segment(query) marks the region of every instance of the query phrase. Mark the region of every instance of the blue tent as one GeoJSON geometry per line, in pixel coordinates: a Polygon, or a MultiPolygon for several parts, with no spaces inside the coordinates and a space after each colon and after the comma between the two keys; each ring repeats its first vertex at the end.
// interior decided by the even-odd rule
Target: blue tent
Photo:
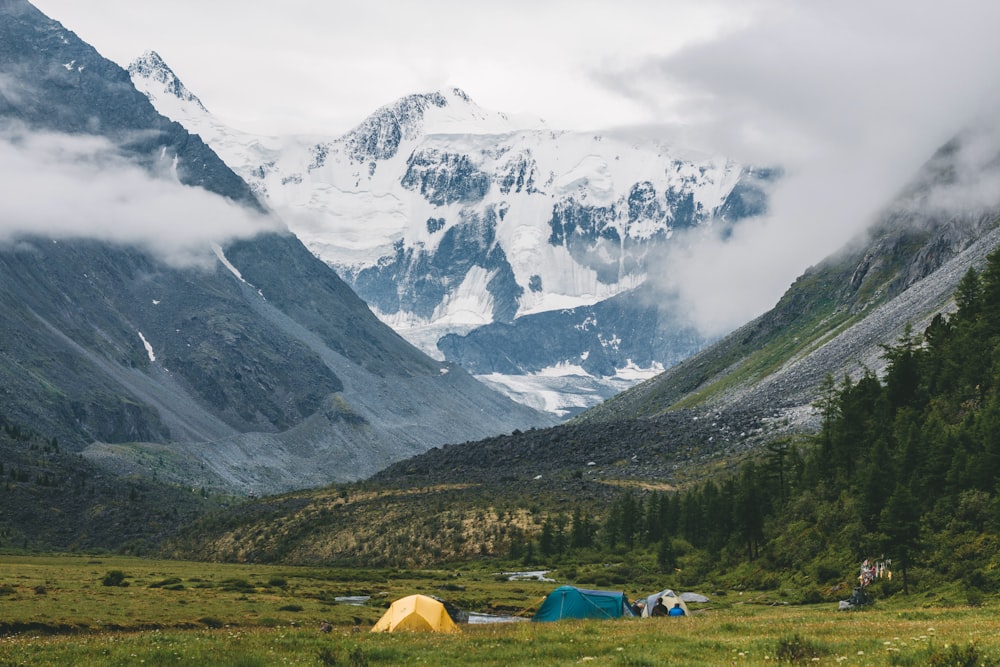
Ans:
{"type": "Polygon", "coordinates": [[[632,615],[626,595],[622,592],[603,591],[583,589],[570,586],[562,586],[549,593],[533,617],[532,621],[554,621],[566,618],[587,619],[597,619],[618,618],[632,615]]]}

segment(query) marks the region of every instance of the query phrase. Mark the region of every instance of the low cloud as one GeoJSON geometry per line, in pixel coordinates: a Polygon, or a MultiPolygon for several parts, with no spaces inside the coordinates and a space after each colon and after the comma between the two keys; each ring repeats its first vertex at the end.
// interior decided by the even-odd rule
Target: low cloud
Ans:
{"type": "Polygon", "coordinates": [[[948,215],[974,214],[986,210],[996,210],[1000,204],[1000,125],[995,125],[991,118],[989,123],[978,122],[962,132],[931,161],[928,169],[937,174],[937,180],[932,187],[917,190],[912,197],[901,202],[901,207],[910,209],[919,214],[948,215]]]}
{"type": "Polygon", "coordinates": [[[183,266],[204,265],[214,261],[211,244],[253,236],[264,231],[278,229],[279,223],[272,217],[255,212],[204,189],[182,185],[175,175],[173,157],[164,155],[159,173],[151,173],[126,160],[109,140],[98,136],[35,132],[14,124],[0,127],[0,181],[8,194],[0,199],[0,242],[11,243],[28,234],[63,239],[85,238],[141,247],[170,264],[183,266]]]}
{"type": "MultiPolygon", "coordinates": [[[[909,183],[940,146],[982,117],[994,122],[1000,105],[1000,45],[993,34],[1000,23],[1000,5],[970,0],[941,3],[919,0],[902,11],[895,5],[848,0],[837,3],[758,2],[752,23],[661,58],[648,59],[631,67],[595,72],[607,90],[644,105],[652,118],[666,119],[661,125],[643,127],[675,144],[715,152],[751,164],[783,167],[785,174],[773,189],[768,216],[742,222],[729,239],[703,238],[679,245],[655,273],[666,277],[664,288],[678,290],[687,309],[706,333],[722,334],[772,307],[798,275],[861,234],[909,183]]],[[[964,144],[961,163],[968,168],[950,185],[923,200],[930,206],[966,207],[997,204],[1000,185],[997,169],[989,166],[1000,145],[984,130],[978,139],[964,144]]]]}

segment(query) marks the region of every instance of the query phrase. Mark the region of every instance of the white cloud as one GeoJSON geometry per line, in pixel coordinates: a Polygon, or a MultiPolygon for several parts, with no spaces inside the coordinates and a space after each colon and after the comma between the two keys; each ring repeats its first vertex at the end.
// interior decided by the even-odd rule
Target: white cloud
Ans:
{"type": "Polygon", "coordinates": [[[125,160],[111,143],[102,137],[26,131],[22,126],[0,127],[0,179],[6,191],[17,195],[0,197],[0,242],[11,242],[24,235],[36,234],[56,238],[90,238],[122,244],[141,246],[167,262],[186,265],[215,261],[209,244],[253,235],[279,226],[275,219],[250,210],[203,189],[181,185],[172,172],[173,159],[165,156],[161,174],[151,174],[125,160]]]}
{"type": "MultiPolygon", "coordinates": [[[[981,109],[1000,109],[1000,41],[995,39],[995,26],[1000,25],[1000,4],[976,1],[887,3],[846,0],[836,3],[769,3],[752,23],[715,41],[696,44],[662,58],[647,59],[626,69],[600,70],[595,73],[612,94],[625,94],[670,122],[658,128],[644,128],[682,143],[711,149],[752,163],[783,166],[787,173],[773,192],[769,216],[745,224],[727,241],[710,240],[671,255],[664,270],[703,326],[715,333],[736,327],[771,307],[797,276],[860,233],[904,187],[936,149],[970,123],[981,109]]],[[[996,192],[995,171],[990,178],[978,178],[961,196],[982,199],[996,192]]],[[[950,188],[951,202],[963,190],[950,188]]]]}

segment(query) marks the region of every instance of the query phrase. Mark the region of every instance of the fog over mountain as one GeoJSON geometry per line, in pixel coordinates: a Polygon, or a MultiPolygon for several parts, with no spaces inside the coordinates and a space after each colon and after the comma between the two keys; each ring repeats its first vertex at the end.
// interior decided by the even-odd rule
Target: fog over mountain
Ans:
{"type": "Polygon", "coordinates": [[[364,8],[306,6],[280,13],[266,7],[238,8],[221,1],[209,7],[182,2],[169,8],[122,9],[100,17],[100,1],[84,7],[64,0],[45,0],[44,4],[60,7],[125,65],[145,49],[156,48],[223,120],[246,118],[251,130],[265,115],[272,134],[308,126],[313,135],[339,136],[377,105],[415,92],[463,87],[483,107],[544,116],[553,128],[696,148],[746,164],[781,166],[785,175],[769,197],[769,212],[722,239],[699,238],[672,246],[655,272],[661,293],[690,318],[704,340],[719,336],[771,307],[792,280],[874,220],[884,202],[895,195],[923,161],[996,92],[997,47],[990,28],[997,23],[997,8],[972,0],[949,3],[919,2],[906,8],[851,1],[830,6],[771,1],[670,3],[669,7],[633,0],[611,7],[572,7],[560,2],[532,8],[533,21],[525,22],[516,8],[484,6],[438,11],[387,2],[364,8]],[[482,44],[504,45],[513,23],[523,35],[543,36],[518,49],[478,47],[482,44]],[[260,48],[263,29],[274,48],[260,48]],[[314,120],[333,108],[326,122],[314,120]]]}
{"type": "Polygon", "coordinates": [[[670,282],[706,331],[727,331],[769,308],[794,278],[873,223],[883,206],[901,192],[911,177],[955,132],[997,114],[1000,104],[1000,46],[992,31],[1000,20],[1000,5],[969,0],[945,4],[927,1],[908,4],[905,10],[896,5],[852,1],[834,4],[759,3],[754,19],[718,38],[686,46],[673,53],[624,66],[603,66],[597,75],[611,93],[626,95],[668,122],[627,129],[630,135],[658,136],[720,151],[746,161],[768,160],[785,168],[785,179],[772,191],[769,215],[741,228],[723,243],[703,238],[701,247],[671,255],[666,260],[680,279],[670,282]]]}
{"type": "MultiPolygon", "coordinates": [[[[994,9],[970,3],[883,8],[849,0],[836,8],[755,0],[725,34],[635,62],[600,61],[601,82],[685,127],[624,127],[608,133],[508,132],[503,114],[483,114],[453,85],[397,98],[345,134],[274,142],[226,128],[176,79],[136,91],[123,71],[23,0],[0,0],[0,175],[18,187],[0,213],[0,424],[19,423],[42,433],[25,440],[5,429],[12,511],[1,517],[5,544],[54,525],[81,533],[100,520],[102,534],[70,548],[136,548],[119,530],[184,504],[131,500],[146,491],[119,481],[146,474],[187,491],[199,487],[257,495],[364,478],[363,484],[276,494],[207,517],[170,544],[170,556],[284,563],[407,566],[559,552],[542,546],[566,527],[603,545],[577,574],[601,581],[619,575],[604,565],[632,543],[638,571],[657,551],[692,576],[769,590],[793,573],[807,602],[838,593],[839,568],[866,541],[886,546],[893,531],[935,539],[933,581],[952,575],[959,592],[989,591],[996,569],[980,529],[994,517],[996,394],[990,389],[989,327],[944,321],[956,308],[955,289],[1000,246],[1000,150],[994,9]],[[531,377],[574,365],[598,378],[692,352],[656,376],[618,393],[559,423],[485,389],[458,365],[421,353],[384,324],[321,257],[332,248],[356,251],[339,267],[381,314],[496,317],[492,323],[439,338],[439,351],[486,376],[531,377]],[[723,160],[684,160],[635,146],[709,145],[724,141],[723,160]],[[152,104],[176,101],[207,114],[198,133],[158,114],[152,104]],[[829,380],[865,377],[864,388],[837,409],[829,380]],[[581,303],[549,310],[536,309],[568,283],[581,303]],[[279,202],[298,214],[296,237],[265,209],[279,202]],[[656,502],[675,524],[626,521],[656,502]],[[64,470],[88,486],[89,501],[66,496],[64,470]],[[502,225],[518,218],[542,198],[542,225],[502,225]],[[822,431],[819,399],[845,417],[822,431]],[[94,490],[129,501],[131,513],[116,513],[94,490]],[[897,512],[912,493],[929,513],[897,512]],[[902,360],[883,393],[875,377],[902,360]],[[659,180],[628,171],[646,159],[659,180]],[[446,122],[421,135],[427,111],[446,122]],[[485,116],[496,132],[464,131],[485,116]],[[337,231],[323,240],[323,206],[337,231]],[[940,477],[949,495],[926,497],[940,477]],[[60,466],[41,469],[52,448],[60,466]],[[952,384],[948,396],[925,388],[952,384]]],[[[967,282],[962,300],[974,307],[990,297],[967,282]]]]}
{"type": "Polygon", "coordinates": [[[122,155],[118,147],[106,137],[33,130],[21,123],[6,123],[0,129],[0,179],[18,196],[0,198],[0,240],[10,240],[28,233],[67,239],[89,238],[139,246],[173,265],[204,264],[216,261],[209,244],[250,237],[265,231],[279,231],[282,225],[274,217],[220,197],[200,188],[181,185],[172,162],[157,164],[157,171],[146,171],[122,155]]]}

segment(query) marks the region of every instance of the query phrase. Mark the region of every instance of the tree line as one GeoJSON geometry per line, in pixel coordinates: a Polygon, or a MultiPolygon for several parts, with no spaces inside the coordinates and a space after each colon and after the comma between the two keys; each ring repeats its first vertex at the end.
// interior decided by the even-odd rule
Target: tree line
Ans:
{"type": "Polygon", "coordinates": [[[870,370],[857,379],[828,377],[815,404],[823,416],[819,432],[813,437],[776,441],[725,479],[714,479],[679,493],[626,493],[614,500],[600,522],[579,513],[546,518],[537,547],[545,555],[559,555],[574,547],[653,557],[662,572],[692,571],[691,576],[722,577],[735,572],[763,579],[793,575],[820,585],[842,580],[860,560],[873,555],[891,558],[898,575],[894,586],[907,593],[913,569],[918,567],[926,585],[943,578],[959,581],[969,590],[991,592],[1000,589],[1000,499],[1000,250],[990,255],[982,271],[971,270],[962,278],[954,296],[956,308],[950,316],[937,314],[921,335],[908,326],[896,343],[884,347],[885,371],[879,376],[870,370]]]}

